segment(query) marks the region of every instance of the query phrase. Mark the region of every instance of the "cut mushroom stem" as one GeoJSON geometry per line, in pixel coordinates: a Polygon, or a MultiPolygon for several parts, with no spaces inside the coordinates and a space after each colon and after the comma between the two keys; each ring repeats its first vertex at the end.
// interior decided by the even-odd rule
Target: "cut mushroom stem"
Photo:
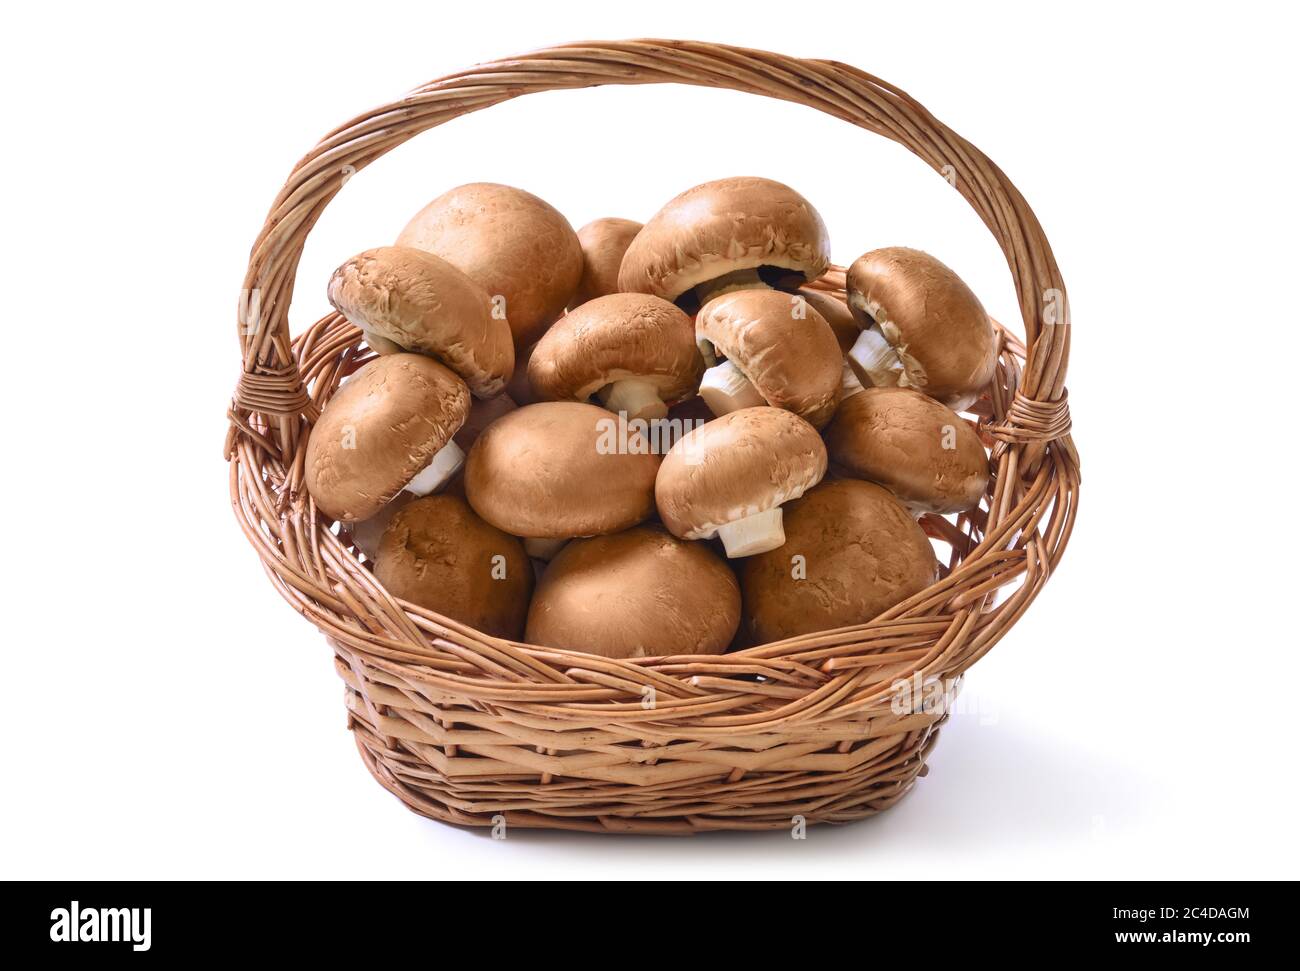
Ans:
{"type": "Polygon", "coordinates": [[[403,490],[419,496],[428,495],[436,491],[449,481],[463,466],[465,459],[465,453],[454,441],[450,441],[435,454],[430,464],[407,483],[403,490]]]}
{"type": "Polygon", "coordinates": [[[744,374],[733,362],[728,361],[706,370],[698,392],[715,416],[720,416],[740,409],[765,405],[766,401],[744,374]]]}
{"type": "Polygon", "coordinates": [[[624,412],[629,420],[641,419],[649,421],[666,417],[668,410],[667,406],[660,397],[657,386],[651,381],[641,378],[626,378],[607,385],[599,390],[598,397],[606,409],[616,413],[624,412]]]}
{"type": "Polygon", "coordinates": [[[562,538],[525,538],[523,546],[528,556],[534,559],[549,562],[566,544],[569,540],[562,538]]]}
{"type": "Polygon", "coordinates": [[[778,506],[773,508],[723,525],[718,528],[718,536],[722,541],[729,559],[759,554],[778,548],[785,543],[782,509],[778,506]]]}
{"type": "Polygon", "coordinates": [[[893,387],[904,383],[906,374],[902,360],[895,349],[877,328],[871,327],[863,330],[848,353],[848,360],[862,384],[877,387],[893,387]]]}
{"type": "Polygon", "coordinates": [[[864,387],[850,363],[846,359],[842,370],[840,390],[840,401],[846,399],[863,391],[864,387]]]}
{"type": "Polygon", "coordinates": [[[763,280],[757,268],[748,268],[731,272],[697,285],[694,291],[701,305],[718,296],[738,290],[763,289],[774,289],[763,280]]]}

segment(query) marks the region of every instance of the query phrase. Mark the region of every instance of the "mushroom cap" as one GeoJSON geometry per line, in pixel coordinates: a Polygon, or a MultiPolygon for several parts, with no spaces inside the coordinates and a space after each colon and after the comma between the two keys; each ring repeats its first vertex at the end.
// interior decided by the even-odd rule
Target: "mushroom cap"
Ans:
{"type": "Polygon", "coordinates": [[[391,594],[491,635],[516,640],[522,638],[534,581],[532,566],[519,540],[480,519],[460,496],[441,494],[417,499],[396,513],[382,535],[375,564],[375,575],[391,594]]]}
{"type": "Polygon", "coordinates": [[[643,225],[639,222],[615,217],[604,217],[589,222],[576,232],[583,254],[583,270],[578,287],[570,302],[570,308],[579,306],[598,297],[619,292],[618,277],[623,255],[643,225]]]}
{"type": "Polygon", "coordinates": [[[466,420],[454,437],[456,444],[467,454],[483,431],[492,423],[509,412],[515,410],[518,406],[508,394],[501,394],[491,399],[473,399],[466,420]]]}
{"type": "Polygon", "coordinates": [[[792,412],[770,407],[754,407],[731,412],[683,435],[664,457],[655,485],[655,500],[662,521],[671,533],[685,539],[712,538],[721,526],[771,509],[801,495],[822,479],[827,467],[827,451],[815,428],[792,412]]]}
{"type": "Polygon", "coordinates": [[[831,327],[811,303],[798,296],[766,288],[730,292],[705,303],[696,319],[696,341],[706,340],[720,353],[737,366],[769,405],[796,413],[818,429],[826,424],[836,408],[843,366],[843,356],[831,327]],[[802,319],[794,315],[797,309],[803,313],[802,319]]]}
{"type": "Polygon", "coordinates": [[[336,270],[328,285],[329,302],[354,324],[409,351],[436,357],[462,378],[477,397],[486,398],[501,393],[514,370],[514,348],[509,325],[503,320],[492,316],[489,295],[453,265],[432,254],[409,247],[382,247],[371,249],[349,259],[336,270]]]}
{"type": "Polygon", "coordinates": [[[755,645],[866,622],[932,584],[937,577],[935,554],[921,527],[888,491],[871,483],[846,479],[827,481],[784,508],[785,545],[746,559],[740,568],[746,635],[755,645]],[[801,571],[793,570],[795,555],[803,557],[801,571]]]}
{"type": "Polygon", "coordinates": [[[842,354],[847,354],[860,335],[861,328],[845,301],[837,298],[826,292],[806,287],[798,291],[807,301],[809,306],[820,314],[827,322],[835,336],[842,354]]]}
{"type": "Polygon", "coordinates": [[[588,302],[569,312],[549,329],[535,347],[528,363],[529,382],[535,394],[544,400],[585,400],[605,385],[621,379],[636,377],[654,383],[664,401],[674,401],[694,391],[701,379],[705,365],[695,344],[694,328],[690,318],[672,303],[647,294],[615,293],[588,302]]]}
{"type": "Polygon", "coordinates": [[[687,543],[653,527],[639,527],[619,533],[571,542],[553,559],[540,580],[528,616],[526,638],[530,643],[618,658],[724,653],[738,628],[741,604],[739,586],[730,568],[704,544],[687,543]]]}
{"type": "Polygon", "coordinates": [[[842,402],[825,436],[831,461],[851,475],[877,482],[914,510],[944,514],[964,511],[975,507],[983,496],[990,476],[988,458],[979,437],[969,423],[941,403],[909,388],[868,388],[842,402]]]}
{"type": "Polygon", "coordinates": [[[470,395],[467,386],[451,370],[431,358],[416,354],[395,354],[376,358],[357,371],[330,399],[310,434],[305,457],[306,487],[322,511],[334,519],[350,522],[367,519],[375,514],[424,469],[464,423],[469,411],[470,395]]]}
{"type": "Polygon", "coordinates": [[[820,215],[806,199],[786,185],[765,178],[733,177],[697,185],[669,201],[638,233],[625,254],[619,273],[619,289],[628,292],[643,292],[674,300],[695,286],[733,271],[771,266],[801,273],[807,281],[822,275],[829,263],[829,236],[820,215]]]}
{"type": "Polygon", "coordinates": [[[606,410],[590,404],[574,402],[544,402],[519,408],[494,421],[477,439],[466,461],[465,484],[467,498],[477,513],[492,524],[516,536],[532,538],[566,538],[599,535],[625,529],[647,519],[654,511],[654,485],[660,458],[650,452],[650,443],[633,429],[626,429],[626,441],[620,441],[619,420],[606,410]]]}
{"type": "Polygon", "coordinates": [[[889,247],[868,252],[857,259],[847,271],[846,282],[849,306],[862,327],[875,322],[891,345],[900,352],[909,385],[952,407],[964,407],[991,382],[996,364],[996,340],[994,328],[978,298],[952,270],[925,252],[904,247],[889,247]]]}
{"type": "Polygon", "coordinates": [[[563,215],[538,197],[518,188],[490,183],[472,183],[454,188],[433,200],[411,220],[398,237],[397,244],[427,251],[455,265],[483,288],[491,298],[504,297],[505,313],[517,348],[533,342],[563,312],[580,280],[583,264],[582,249],[574,231],[563,215]]]}
{"type": "Polygon", "coordinates": [[[521,406],[532,404],[538,401],[528,379],[528,366],[537,344],[533,343],[525,347],[516,349],[516,364],[514,373],[506,388],[506,392],[516,405],[521,406]]]}

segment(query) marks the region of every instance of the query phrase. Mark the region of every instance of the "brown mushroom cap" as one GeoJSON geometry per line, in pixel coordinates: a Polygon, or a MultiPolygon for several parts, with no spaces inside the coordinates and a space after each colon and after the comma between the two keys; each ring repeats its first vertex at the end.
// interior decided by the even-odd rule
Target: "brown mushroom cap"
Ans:
{"type": "Polygon", "coordinates": [[[408,247],[382,247],[364,251],[337,268],[328,285],[329,303],[369,335],[376,335],[406,350],[435,357],[460,376],[476,396],[487,399],[501,392],[514,371],[514,348],[508,323],[492,316],[488,294],[453,265],[432,254],[408,247]]]}
{"type": "Polygon", "coordinates": [[[626,440],[620,440],[619,419],[600,407],[578,402],[545,402],[518,408],[495,421],[480,435],[467,459],[465,474],[466,496],[478,515],[512,535],[531,538],[566,538],[598,535],[626,529],[648,518],[654,510],[654,484],[660,458],[650,452],[650,443],[633,429],[626,429],[626,440]]]}
{"type": "Polygon", "coordinates": [[[876,482],[890,490],[898,499],[918,512],[955,513],[976,507],[984,494],[990,474],[988,458],[977,434],[966,421],[944,405],[910,388],[869,388],[843,401],[825,435],[831,461],[852,475],[876,482]]]}
{"type": "Polygon", "coordinates": [[[705,366],[696,346],[692,319],[668,301],[646,294],[614,293],[588,302],[568,313],[549,329],[535,347],[528,364],[529,381],[534,393],[544,400],[584,400],[615,381],[636,378],[653,384],[661,399],[670,403],[692,392],[698,384],[705,366]]]}
{"type": "Polygon", "coordinates": [[[479,284],[493,299],[504,298],[506,315],[517,348],[533,342],[563,312],[582,275],[582,249],[575,233],[563,215],[535,195],[513,187],[489,183],[472,183],[455,188],[434,199],[410,221],[398,238],[397,244],[430,252],[450,262],[479,284]]]}
{"type": "Polygon", "coordinates": [[[740,569],[746,633],[755,645],[866,622],[930,585],[937,576],[934,551],[919,525],[888,491],[871,483],[850,479],[826,481],[785,508],[785,545],[745,560],[740,569]]]}
{"type": "Polygon", "coordinates": [[[576,231],[583,253],[583,272],[577,289],[569,305],[571,309],[599,297],[618,292],[618,274],[624,254],[634,238],[642,227],[642,223],[615,217],[598,218],[576,231]]]}
{"type": "Polygon", "coordinates": [[[734,177],[697,185],[669,201],[639,232],[625,254],[619,274],[619,289],[628,292],[644,292],[674,301],[696,286],[736,271],[774,266],[811,280],[823,274],[829,262],[829,237],[820,215],[806,199],[786,185],[762,178],[734,177]]]}
{"type": "Polygon", "coordinates": [[[825,445],[813,427],[793,413],[770,407],[755,407],[732,412],[685,434],[664,457],[655,485],[655,498],[660,517],[671,533],[685,539],[712,538],[721,526],[771,509],[801,495],[821,479],[827,468],[825,445]]]}
{"type": "Polygon", "coordinates": [[[537,399],[528,380],[528,366],[531,360],[531,356],[537,345],[534,343],[516,350],[516,364],[514,373],[506,388],[506,392],[516,405],[521,406],[537,403],[537,399]]]}
{"type": "Polygon", "coordinates": [[[509,412],[515,410],[518,406],[508,394],[501,394],[491,399],[474,399],[465,422],[454,437],[454,441],[464,452],[468,453],[477,439],[488,426],[509,412]]]}
{"type": "Polygon", "coordinates": [[[530,643],[618,658],[724,653],[737,630],[740,616],[740,589],[730,568],[705,545],[680,541],[657,528],[639,527],[619,533],[571,542],[556,556],[541,578],[529,612],[526,635],[530,643]]]}
{"type": "Polygon", "coordinates": [[[305,457],[306,486],[321,510],[334,519],[351,522],[371,518],[431,462],[465,421],[471,404],[468,388],[455,374],[434,359],[416,354],[398,354],[376,358],[357,371],[330,399],[310,434],[305,457]]]}
{"type": "Polygon", "coordinates": [[[826,321],[834,334],[842,354],[847,353],[859,336],[861,329],[846,302],[835,297],[827,292],[805,287],[798,291],[806,300],[809,306],[820,314],[826,321]]]}
{"type": "Polygon", "coordinates": [[[898,384],[915,388],[956,409],[967,407],[992,380],[996,363],[996,341],[993,326],[977,297],[952,270],[925,252],[903,247],[890,247],[867,252],[853,263],[846,276],[849,306],[863,328],[876,327],[901,358],[904,374],[898,384]]]}
{"type": "Polygon", "coordinates": [[[377,554],[375,575],[388,591],[396,597],[441,614],[490,635],[517,640],[523,635],[533,583],[533,568],[518,539],[486,523],[459,496],[444,494],[419,498],[396,513],[383,534],[377,554]]]}
{"type": "Polygon", "coordinates": [[[769,405],[796,413],[818,429],[830,420],[837,402],[844,359],[829,324],[808,301],[782,291],[754,289],[731,292],[706,302],[696,319],[696,342],[707,341],[714,351],[736,366],[769,405]]]}

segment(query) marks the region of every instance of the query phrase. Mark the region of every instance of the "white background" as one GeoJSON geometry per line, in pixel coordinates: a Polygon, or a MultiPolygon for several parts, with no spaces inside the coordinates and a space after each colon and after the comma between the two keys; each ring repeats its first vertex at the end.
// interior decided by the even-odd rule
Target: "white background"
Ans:
{"type": "MultiPolygon", "coordinates": [[[[11,360],[3,376],[5,522],[0,877],[183,877],[1289,877],[1296,878],[1296,573],[1291,532],[1296,476],[1296,182],[1294,28],[1280,4],[1021,4],[721,3],[366,3],[171,5],[12,4],[4,12],[3,294],[11,360]],[[367,776],[345,727],[341,689],[322,638],[274,593],[230,514],[221,441],[237,368],[234,309],[249,247],[292,164],[332,127],[441,73],[556,42],[640,35],[715,40],[851,62],[903,87],[996,160],[1037,210],[1069,284],[1075,329],[1069,385],[1084,476],[1079,526],[1060,570],[1029,613],[969,678],[963,713],[945,728],[928,777],[891,813],[796,842],[780,834],[671,841],[514,832],[504,843],[413,816],[367,776]]],[[[806,109],[727,92],[643,86],[522,98],[427,133],[353,178],[319,223],[303,257],[292,319],[297,330],[323,313],[327,273],[353,251],[389,242],[414,211],[449,186],[477,180],[515,183],[553,202],[577,226],[601,214],[644,219],[680,189],[719,176],[757,173],[794,184],[825,214],[839,263],[880,244],[923,246],[957,269],[998,318],[1016,320],[1011,279],[990,236],[943,179],[895,145],[806,109]]]]}

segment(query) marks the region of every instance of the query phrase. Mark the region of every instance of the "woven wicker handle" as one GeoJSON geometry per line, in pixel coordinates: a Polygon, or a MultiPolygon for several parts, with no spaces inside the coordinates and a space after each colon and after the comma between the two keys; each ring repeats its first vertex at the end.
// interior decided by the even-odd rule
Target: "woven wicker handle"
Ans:
{"type": "Polygon", "coordinates": [[[280,453],[288,458],[300,430],[298,419],[311,404],[291,351],[287,312],[305,239],[328,203],[353,174],[414,135],[471,112],[533,92],[611,84],[680,83],[737,90],[807,105],[900,143],[937,171],[967,199],[1002,246],[1016,286],[1029,354],[1010,421],[1062,427],[1069,327],[1065,289],[1049,245],[1034,214],[1014,186],[988,158],[900,90],[853,67],[835,62],[791,58],[766,52],[698,42],[645,40],[573,44],[489,63],[430,82],[399,101],[368,112],[330,133],[298,164],[278,196],[252,252],[238,314],[243,368],[231,418],[247,430],[246,415],[257,412],[278,425],[280,453]]]}

